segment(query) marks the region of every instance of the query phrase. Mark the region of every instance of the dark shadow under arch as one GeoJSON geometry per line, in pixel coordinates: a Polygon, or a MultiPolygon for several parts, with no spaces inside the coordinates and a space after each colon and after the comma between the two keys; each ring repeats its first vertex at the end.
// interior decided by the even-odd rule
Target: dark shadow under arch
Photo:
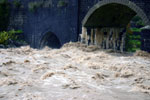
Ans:
{"type": "Polygon", "coordinates": [[[141,8],[140,8],[134,3],[128,0],[105,0],[101,1],[95,5],[89,10],[84,19],[83,18],[82,26],[87,27],[102,27],[102,25],[105,27],[125,27],[134,16],[137,15],[142,18],[143,21],[145,25],[149,25],[149,21],[146,15],[141,8]]]}
{"type": "Polygon", "coordinates": [[[61,44],[58,38],[54,33],[50,32],[46,33],[42,38],[40,44],[40,48],[45,48],[43,47],[47,46],[51,48],[60,48],[61,46],[61,44]]]}

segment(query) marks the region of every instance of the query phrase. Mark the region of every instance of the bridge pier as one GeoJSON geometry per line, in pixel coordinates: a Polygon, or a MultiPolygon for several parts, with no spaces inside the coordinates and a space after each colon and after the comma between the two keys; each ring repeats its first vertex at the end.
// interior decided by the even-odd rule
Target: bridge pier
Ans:
{"type": "Polygon", "coordinates": [[[79,42],[84,43],[88,45],[95,45],[102,48],[103,49],[113,49],[115,51],[120,50],[120,52],[123,52],[125,47],[125,42],[126,32],[123,32],[123,28],[93,28],[88,31],[89,29],[85,28],[87,27],[82,27],[82,34],[80,34],[81,41],[79,42]]]}
{"type": "Polygon", "coordinates": [[[146,29],[144,29],[142,30],[142,34],[141,39],[142,43],[141,48],[142,50],[150,52],[150,27],[146,29]]]}

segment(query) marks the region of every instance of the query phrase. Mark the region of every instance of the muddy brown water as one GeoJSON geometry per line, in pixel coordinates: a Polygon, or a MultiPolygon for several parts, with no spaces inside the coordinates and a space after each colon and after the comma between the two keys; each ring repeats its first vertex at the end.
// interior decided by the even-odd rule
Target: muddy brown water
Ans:
{"type": "Polygon", "coordinates": [[[78,43],[70,43],[59,49],[54,49],[46,48],[42,50],[38,50],[27,47],[16,48],[4,49],[0,49],[0,100],[150,100],[150,58],[117,53],[104,51],[94,46],[88,46],[78,43]]]}

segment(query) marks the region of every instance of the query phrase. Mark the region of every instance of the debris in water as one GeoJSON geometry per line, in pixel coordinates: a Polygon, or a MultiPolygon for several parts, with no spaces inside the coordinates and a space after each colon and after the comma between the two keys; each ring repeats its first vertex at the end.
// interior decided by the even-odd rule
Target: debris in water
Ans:
{"type": "Polygon", "coordinates": [[[29,63],[30,61],[29,60],[25,60],[24,63],[29,63]]]}
{"type": "Polygon", "coordinates": [[[3,63],[3,65],[9,65],[14,63],[15,64],[17,62],[13,61],[10,60],[10,61],[3,63]]]}
{"type": "Polygon", "coordinates": [[[56,73],[52,72],[46,72],[45,74],[41,76],[41,79],[44,80],[49,77],[51,77],[56,73]]]}
{"type": "Polygon", "coordinates": [[[70,64],[68,65],[63,68],[64,70],[71,69],[78,70],[78,68],[73,66],[70,64]]]}
{"type": "Polygon", "coordinates": [[[149,53],[145,51],[138,50],[134,53],[134,57],[135,56],[148,57],[150,57],[150,53],[149,53]]]}
{"type": "Polygon", "coordinates": [[[14,85],[18,84],[17,80],[9,78],[4,78],[0,80],[0,86],[7,85],[14,85]]]}
{"type": "Polygon", "coordinates": [[[121,72],[121,77],[126,78],[128,78],[134,75],[133,72],[134,71],[129,70],[125,70],[121,72]]]}
{"type": "Polygon", "coordinates": [[[39,65],[32,69],[32,72],[36,72],[40,70],[44,70],[49,68],[46,67],[41,65],[39,65]]]}
{"type": "Polygon", "coordinates": [[[96,75],[92,77],[92,78],[96,80],[99,79],[104,79],[104,75],[100,73],[96,73],[96,75]]]}

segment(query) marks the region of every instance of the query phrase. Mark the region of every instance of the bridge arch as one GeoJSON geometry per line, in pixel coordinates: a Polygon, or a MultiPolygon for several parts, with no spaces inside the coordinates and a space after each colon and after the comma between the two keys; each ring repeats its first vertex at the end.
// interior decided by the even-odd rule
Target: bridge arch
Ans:
{"type": "Polygon", "coordinates": [[[51,48],[60,48],[61,47],[61,43],[59,39],[55,34],[51,32],[47,32],[44,36],[43,35],[40,41],[40,48],[45,48],[43,47],[47,46],[51,48]]]}
{"type": "MultiPolygon", "coordinates": [[[[99,17],[99,15],[100,17],[103,13],[104,12],[99,9],[102,9],[100,8],[105,9],[105,13],[106,11],[106,9],[110,8],[106,5],[112,6],[116,7],[114,6],[117,5],[116,8],[119,6],[123,11],[123,9],[127,9],[128,11],[124,13],[124,16],[127,15],[126,17],[128,17],[127,20],[128,21],[129,21],[136,15],[140,17],[141,17],[141,18],[143,21],[145,25],[149,25],[149,20],[143,10],[134,3],[128,0],[103,0],[101,1],[100,1],[90,9],[84,18],[82,22],[82,26],[87,27],[92,27],[95,25],[91,25],[94,23],[99,21],[100,24],[101,22],[102,21],[106,19],[103,17],[107,17],[105,16],[101,17],[101,21],[99,17]],[[100,16],[100,13],[98,16],[95,16],[93,15],[100,12],[102,12],[100,16]],[[130,13],[128,16],[129,11],[130,13]],[[94,18],[94,22],[93,20],[94,18]]],[[[123,24],[129,24],[127,22],[123,24]]],[[[98,25],[96,26],[100,26],[102,25],[98,25]]],[[[104,14],[108,15],[106,13],[104,14]]],[[[111,10],[113,9],[108,9],[111,10]]],[[[113,21],[113,16],[112,19],[113,21]]],[[[108,24],[107,21],[106,23],[108,24]]],[[[123,16],[122,18],[124,18],[123,16]]],[[[124,26],[126,25],[122,25],[124,26]]],[[[112,27],[111,25],[110,27],[112,27]]]]}

